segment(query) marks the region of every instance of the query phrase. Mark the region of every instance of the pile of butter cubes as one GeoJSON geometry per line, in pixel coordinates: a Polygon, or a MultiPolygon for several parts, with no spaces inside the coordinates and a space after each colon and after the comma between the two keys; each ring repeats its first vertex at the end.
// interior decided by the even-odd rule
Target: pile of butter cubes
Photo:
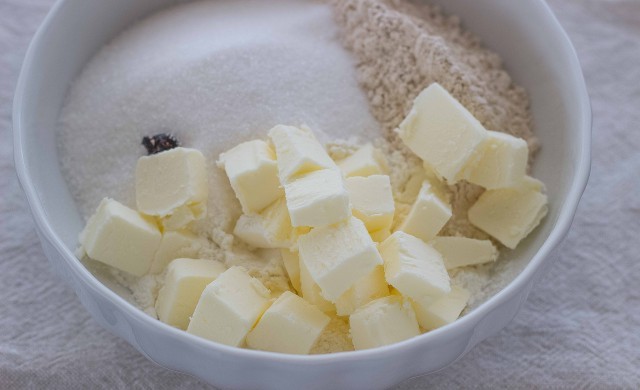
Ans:
{"type": "Polygon", "coordinates": [[[504,133],[486,130],[481,123],[439,84],[434,83],[423,91],[415,100],[412,110],[399,127],[398,132],[403,141],[424,163],[426,170],[434,172],[449,184],[464,180],[487,189],[476,203],[469,209],[468,218],[471,223],[491,236],[507,247],[512,249],[537,226],[547,213],[547,196],[543,193],[544,185],[539,181],[526,175],[528,148],[524,140],[504,133]]]}
{"type": "Polygon", "coordinates": [[[108,198],[103,199],[93,216],[89,219],[79,238],[81,254],[136,276],[161,273],[171,261],[179,257],[195,257],[206,242],[188,230],[189,222],[205,217],[208,192],[206,160],[199,150],[178,147],[155,155],[142,157],[138,161],[136,169],[136,203],[138,211],[131,209],[115,200],[108,198]]]}
{"type": "Polygon", "coordinates": [[[267,140],[246,141],[219,156],[218,166],[225,171],[243,211],[232,233],[250,247],[279,249],[293,289],[276,297],[242,267],[227,267],[218,261],[195,259],[201,240],[187,230],[190,222],[206,215],[206,174],[204,157],[195,149],[178,148],[140,159],[136,170],[136,197],[138,212],[110,199],[104,199],[80,236],[81,247],[89,257],[135,275],[162,272],[166,267],[166,278],[155,305],[160,321],[207,339],[227,345],[292,354],[308,354],[333,316],[348,317],[354,349],[361,350],[398,342],[455,321],[466,306],[470,296],[464,288],[450,284],[449,269],[496,261],[499,252],[490,240],[437,236],[453,214],[443,187],[463,179],[487,189],[468,213],[469,221],[507,247],[513,248],[540,223],[547,211],[547,200],[540,182],[526,175],[528,151],[526,141],[486,129],[439,84],[432,84],[416,98],[413,109],[397,130],[403,142],[424,161],[426,177],[409,212],[399,221],[385,156],[368,143],[344,160],[334,162],[309,128],[278,125],[269,131],[267,140]]]}

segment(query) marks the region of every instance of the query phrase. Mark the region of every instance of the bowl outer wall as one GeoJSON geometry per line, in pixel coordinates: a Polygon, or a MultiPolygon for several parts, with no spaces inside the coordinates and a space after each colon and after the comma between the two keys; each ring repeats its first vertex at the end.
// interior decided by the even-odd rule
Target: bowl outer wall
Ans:
{"type": "MultiPolygon", "coordinates": [[[[57,161],[54,148],[47,153],[33,153],[36,133],[40,142],[55,142],[52,126],[51,118],[57,118],[62,99],[55,104],[47,101],[54,92],[66,91],[69,82],[94,51],[109,37],[140,16],[162,5],[150,0],[141,0],[133,12],[124,0],[105,2],[78,0],[59,0],[37,33],[28,50],[19,79],[14,102],[14,148],[16,168],[34,218],[39,236],[52,267],[73,288],[83,304],[98,322],[113,333],[123,338],[152,360],[168,368],[189,373],[217,386],[227,388],[385,388],[410,377],[435,371],[444,367],[462,356],[478,343],[503,328],[516,314],[534,283],[552,263],[551,251],[557,247],[568,231],[589,174],[591,117],[588,97],[577,57],[566,35],[544,1],[503,2],[498,0],[474,1],[452,0],[443,5],[447,10],[462,16],[466,25],[506,58],[509,68],[508,53],[518,49],[515,40],[502,40],[502,47],[490,38],[501,34],[500,24],[481,22],[498,10],[525,25],[522,32],[533,33],[537,23],[540,33],[534,44],[549,46],[549,57],[531,59],[531,66],[548,66],[565,77],[565,81],[551,80],[563,86],[557,98],[572,110],[567,109],[574,121],[566,129],[574,142],[571,159],[573,165],[561,209],[547,238],[524,270],[504,289],[464,317],[448,326],[401,343],[377,349],[341,354],[313,356],[295,356],[231,348],[194,337],[150,318],[103,285],[75,258],[68,244],[77,238],[57,232],[50,220],[58,207],[49,207],[53,201],[62,211],[75,209],[66,188],[60,188],[60,172],[42,172],[41,160],[57,161]],[[64,77],[49,77],[46,58],[55,57],[55,50],[63,50],[63,46],[53,44],[56,36],[69,34],[68,28],[102,30],[85,38],[86,45],[94,48],[92,53],[76,54],[70,49],[64,61],[53,66],[66,72],[64,77]],[[101,26],[91,23],[85,12],[91,12],[121,21],[119,25],[101,26]],[[59,20],[75,21],[66,25],[59,20]]],[[[540,97],[532,96],[534,116],[540,97]]],[[[528,85],[533,82],[516,78],[517,82],[528,85]]]]}

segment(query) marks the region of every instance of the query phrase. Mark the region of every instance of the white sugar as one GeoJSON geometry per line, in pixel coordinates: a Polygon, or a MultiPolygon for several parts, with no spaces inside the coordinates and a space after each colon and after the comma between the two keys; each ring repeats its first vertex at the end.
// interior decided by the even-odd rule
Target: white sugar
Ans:
{"type": "Polygon", "coordinates": [[[267,2],[244,0],[240,1],[201,1],[171,8],[133,26],[97,54],[73,85],[62,113],[58,139],[62,169],[76,203],[86,219],[104,196],[109,196],[134,206],[133,173],[137,159],[145,153],[140,143],[143,136],[164,132],[173,132],[184,146],[201,149],[210,162],[210,219],[198,227],[209,232],[215,227],[227,228],[239,212],[226,178],[214,164],[218,154],[242,141],[264,136],[270,127],[280,123],[297,124],[305,123],[328,139],[351,134],[377,136],[379,127],[369,112],[366,97],[357,84],[354,61],[337,39],[337,30],[328,5],[310,1],[280,0],[267,2]]]}

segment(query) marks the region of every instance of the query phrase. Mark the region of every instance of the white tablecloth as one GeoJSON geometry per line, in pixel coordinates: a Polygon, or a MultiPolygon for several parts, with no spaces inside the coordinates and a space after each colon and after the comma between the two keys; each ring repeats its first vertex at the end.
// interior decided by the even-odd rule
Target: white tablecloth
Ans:
{"type": "MultiPolygon", "coordinates": [[[[481,344],[459,361],[436,374],[410,380],[400,385],[399,389],[438,388],[640,388],[640,152],[640,0],[552,0],[551,5],[574,42],[580,56],[593,102],[594,120],[593,169],[591,179],[570,234],[556,264],[531,294],[523,310],[505,330],[481,344]]],[[[151,363],[126,343],[100,328],[89,316],[71,290],[53,275],[43,254],[13,169],[11,133],[11,102],[19,69],[29,40],[53,2],[49,0],[0,0],[0,202],[0,389],[40,388],[59,389],[88,388],[122,389],[129,388],[172,388],[197,389],[210,387],[188,376],[168,371],[151,363]]]]}

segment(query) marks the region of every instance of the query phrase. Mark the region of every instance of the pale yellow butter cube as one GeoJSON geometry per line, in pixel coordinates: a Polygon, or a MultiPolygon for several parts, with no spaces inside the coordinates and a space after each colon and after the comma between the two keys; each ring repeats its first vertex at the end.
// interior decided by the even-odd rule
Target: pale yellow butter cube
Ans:
{"type": "Polygon", "coordinates": [[[297,227],[307,226],[312,227],[320,227],[330,225],[348,219],[351,215],[349,196],[340,171],[333,169],[324,169],[309,173],[285,185],[286,202],[291,219],[292,226],[297,227]]]}
{"type": "Polygon", "coordinates": [[[417,197],[424,183],[427,178],[427,172],[423,169],[417,169],[411,173],[408,179],[401,190],[396,196],[396,198],[399,202],[406,203],[413,203],[417,197]]]}
{"type": "Polygon", "coordinates": [[[372,272],[360,279],[336,301],[336,311],[339,316],[347,316],[351,314],[358,308],[368,303],[373,300],[389,295],[389,289],[385,278],[383,266],[376,266],[372,272]]]}
{"type": "Polygon", "coordinates": [[[452,216],[452,211],[450,205],[443,200],[434,190],[429,181],[425,181],[411,209],[398,228],[400,230],[420,238],[425,241],[429,241],[435,237],[446,224],[452,216]]]}
{"type": "Polygon", "coordinates": [[[372,175],[367,177],[350,177],[345,180],[345,184],[348,192],[352,207],[352,212],[354,216],[362,221],[369,232],[373,232],[381,230],[389,230],[393,221],[395,206],[389,176],[383,175],[372,175]]]}
{"type": "Polygon", "coordinates": [[[404,203],[413,203],[419,195],[425,181],[431,186],[431,190],[441,199],[447,203],[449,198],[448,184],[427,164],[423,162],[423,169],[415,169],[410,175],[407,181],[401,191],[395,195],[397,201],[404,203]]]}
{"type": "Polygon", "coordinates": [[[355,283],[361,278],[367,275],[378,265],[382,264],[382,260],[374,242],[369,235],[363,223],[352,216],[346,221],[338,224],[314,229],[309,233],[300,237],[298,241],[300,259],[315,282],[320,287],[323,297],[334,302],[355,283]]]}
{"type": "Polygon", "coordinates": [[[391,286],[389,286],[390,295],[392,295],[402,297],[402,295],[395,287],[391,286]]]}
{"type": "Polygon", "coordinates": [[[285,199],[281,198],[265,209],[260,214],[254,215],[242,215],[238,220],[233,231],[234,235],[246,243],[257,248],[288,248],[294,245],[297,236],[292,226],[285,199]]]}
{"type": "Polygon", "coordinates": [[[287,291],[280,296],[265,312],[255,327],[247,336],[247,344],[249,348],[273,352],[296,354],[308,354],[316,341],[331,319],[317,308],[303,299],[292,293],[287,291]]]}
{"type": "Polygon", "coordinates": [[[536,190],[534,191],[544,192],[546,189],[545,185],[539,180],[530,176],[525,176],[522,181],[518,183],[515,187],[517,187],[525,189],[536,190]]]}
{"type": "Polygon", "coordinates": [[[381,229],[383,230],[373,231],[375,232],[370,232],[370,236],[374,242],[379,243],[385,240],[389,237],[391,233],[389,229],[381,229]]]}
{"type": "Polygon", "coordinates": [[[451,183],[456,181],[460,172],[479,146],[487,136],[487,132],[480,122],[460,103],[441,86],[437,83],[433,83],[419,94],[414,102],[413,107],[408,115],[400,125],[398,131],[401,139],[414,153],[435,169],[437,173],[451,183]]]}
{"type": "Polygon", "coordinates": [[[178,208],[185,207],[180,212],[193,212],[193,220],[205,215],[202,213],[203,205],[207,202],[208,190],[206,164],[205,158],[199,150],[179,147],[149,156],[143,156],[138,161],[135,174],[136,180],[135,188],[137,209],[144,214],[162,217],[171,216],[178,208]]]}
{"type": "Polygon", "coordinates": [[[127,207],[112,199],[106,198],[101,201],[95,213],[88,221],[79,238],[80,243],[87,255],[93,259],[136,276],[145,275],[149,270],[162,238],[161,233],[154,219],[143,215],[127,207]]]}
{"type": "Polygon", "coordinates": [[[270,304],[270,291],[258,280],[250,276],[243,267],[233,266],[219,276],[205,288],[199,300],[186,332],[214,341],[231,346],[243,346],[247,335],[270,304]]]}
{"type": "Polygon", "coordinates": [[[329,168],[334,169],[337,167],[324,148],[315,137],[310,129],[306,128],[299,128],[291,126],[278,125],[269,131],[269,136],[275,148],[277,159],[278,170],[281,183],[286,184],[293,180],[295,177],[315,171],[329,168]]]}
{"type": "Polygon", "coordinates": [[[387,174],[389,171],[388,163],[380,150],[374,148],[372,144],[368,143],[346,158],[338,162],[338,166],[342,171],[345,177],[366,176],[383,174],[387,174]]]}
{"type": "Polygon", "coordinates": [[[423,163],[423,171],[425,176],[425,180],[431,185],[432,191],[442,199],[449,201],[449,196],[450,196],[448,183],[439,176],[435,170],[426,163],[423,163]]]}
{"type": "Polygon", "coordinates": [[[394,233],[380,245],[379,249],[384,261],[385,274],[387,282],[407,297],[420,301],[441,296],[450,292],[450,279],[440,254],[435,249],[418,238],[403,232],[399,231],[394,233]]]}
{"type": "Polygon", "coordinates": [[[499,253],[497,249],[490,240],[482,240],[463,237],[436,237],[430,243],[442,256],[446,269],[449,270],[459,267],[488,263],[497,260],[499,253]]]}
{"type": "Polygon", "coordinates": [[[288,249],[281,249],[281,255],[285,269],[286,270],[292,285],[296,291],[300,294],[302,294],[302,291],[300,277],[300,262],[298,252],[295,252],[288,249]]]}
{"type": "Polygon", "coordinates": [[[165,231],[160,244],[155,254],[149,273],[154,274],[158,274],[162,272],[167,265],[173,260],[179,258],[195,258],[201,249],[207,245],[206,240],[197,236],[189,231],[183,230],[181,231],[165,231]]]}
{"type": "Polygon", "coordinates": [[[190,223],[196,220],[201,219],[206,215],[207,207],[206,203],[202,202],[203,203],[196,203],[179,207],[174,210],[172,214],[162,218],[160,218],[160,222],[165,230],[180,230],[185,228],[190,223]]]}
{"type": "Polygon", "coordinates": [[[159,291],[155,306],[158,317],[161,321],[180,329],[186,330],[191,316],[194,311],[202,293],[206,286],[227,269],[221,262],[210,260],[179,258],[172,261],[167,268],[167,273],[163,287],[159,291]]]}
{"type": "Polygon", "coordinates": [[[326,313],[333,314],[337,311],[334,304],[326,299],[322,296],[320,288],[313,279],[305,265],[302,261],[299,261],[300,277],[300,285],[301,289],[300,292],[303,298],[320,309],[322,311],[326,313]]]}
{"type": "Polygon", "coordinates": [[[284,195],[278,176],[278,170],[275,153],[267,143],[261,140],[253,140],[240,144],[219,156],[218,165],[224,169],[230,181],[232,187],[240,203],[245,214],[258,213],[284,195]]]}
{"type": "Polygon", "coordinates": [[[477,153],[477,157],[470,159],[461,175],[461,178],[478,185],[490,189],[509,187],[515,186],[525,177],[526,173],[528,157],[528,146],[525,140],[504,133],[492,131],[487,131],[488,137],[479,147],[477,153]]]}
{"type": "Polygon", "coordinates": [[[398,296],[393,295],[387,297],[379,298],[356,310],[349,318],[351,335],[354,346],[356,350],[360,350],[378,347],[391,344],[405,340],[419,335],[420,331],[414,310],[409,302],[398,296]]]}
{"type": "Polygon", "coordinates": [[[466,306],[471,294],[463,288],[456,286],[451,286],[451,292],[435,300],[424,303],[413,301],[413,305],[419,325],[426,331],[432,330],[453,322],[458,318],[466,306]]]}
{"type": "Polygon", "coordinates": [[[547,196],[539,191],[540,186],[536,180],[527,178],[518,187],[489,190],[485,191],[474,205],[469,209],[468,214],[469,221],[475,226],[489,234],[507,247],[513,249],[517,246],[519,242],[535,229],[548,212],[548,203],[547,196]]]}

